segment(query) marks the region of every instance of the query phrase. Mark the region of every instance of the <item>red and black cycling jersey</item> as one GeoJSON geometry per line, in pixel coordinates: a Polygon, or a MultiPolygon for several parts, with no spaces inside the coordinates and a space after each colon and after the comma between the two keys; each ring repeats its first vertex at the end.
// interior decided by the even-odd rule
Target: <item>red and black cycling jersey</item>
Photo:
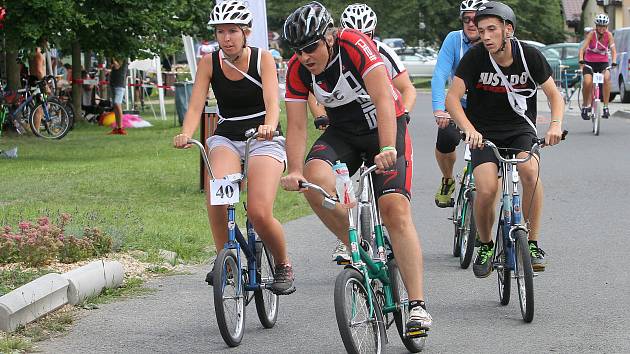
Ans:
{"type": "MultiPolygon", "coordinates": [[[[334,47],[333,58],[324,71],[314,77],[318,87],[313,87],[313,76],[307,68],[301,65],[295,54],[289,62],[286,83],[286,91],[285,98],[287,102],[296,101],[307,101],[309,90],[325,108],[330,121],[330,127],[351,132],[357,135],[369,134],[377,128],[376,109],[367,92],[364,77],[373,69],[383,64],[379,51],[371,39],[358,31],[350,29],[342,29],[338,34],[334,47]]],[[[405,112],[402,96],[393,86],[390,79],[388,83],[391,89],[395,107],[396,117],[402,117],[405,112]]]]}

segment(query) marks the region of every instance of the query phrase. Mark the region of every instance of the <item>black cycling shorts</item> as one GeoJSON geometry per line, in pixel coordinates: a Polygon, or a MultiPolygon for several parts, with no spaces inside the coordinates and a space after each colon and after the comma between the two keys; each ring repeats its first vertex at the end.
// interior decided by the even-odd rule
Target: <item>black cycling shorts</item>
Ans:
{"type": "MultiPolygon", "coordinates": [[[[337,160],[347,164],[350,175],[354,174],[362,164],[362,154],[367,159],[366,166],[374,165],[374,158],[380,151],[378,134],[376,130],[367,135],[358,136],[350,132],[339,130],[329,126],[324,132],[314,143],[306,158],[306,162],[315,159],[323,160],[332,166],[337,160]]],[[[397,119],[397,134],[396,139],[397,161],[394,168],[383,173],[373,175],[374,188],[377,198],[385,194],[394,193],[402,194],[410,200],[411,196],[412,172],[412,143],[408,133],[406,117],[402,116],[397,119]]]]}
{"type": "MultiPolygon", "coordinates": [[[[595,73],[602,73],[609,66],[609,62],[584,62],[588,65],[592,67],[595,73]]],[[[589,68],[585,66],[583,68],[583,74],[586,75],[592,75],[593,71],[589,68]]]]}
{"type": "MultiPolygon", "coordinates": [[[[533,130],[529,131],[495,133],[491,135],[483,135],[484,139],[490,140],[492,142],[499,148],[508,148],[514,150],[501,151],[501,156],[505,157],[519,151],[530,151],[537,136],[535,132],[533,130]]],[[[488,147],[484,147],[483,149],[471,149],[471,160],[473,169],[484,163],[492,162],[499,166],[499,162],[492,149],[488,147]]]]}
{"type": "Polygon", "coordinates": [[[454,122],[450,121],[449,125],[444,128],[438,128],[437,138],[436,143],[436,149],[441,153],[446,154],[454,152],[456,148],[461,140],[461,135],[459,130],[454,122]]]}

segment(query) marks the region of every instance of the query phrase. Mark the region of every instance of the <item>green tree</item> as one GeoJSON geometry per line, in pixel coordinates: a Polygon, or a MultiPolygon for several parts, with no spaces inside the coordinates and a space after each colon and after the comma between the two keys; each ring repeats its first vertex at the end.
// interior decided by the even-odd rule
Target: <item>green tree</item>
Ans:
{"type": "MultiPolygon", "coordinates": [[[[546,43],[560,42],[564,40],[564,32],[563,19],[560,0],[507,0],[502,1],[513,8],[517,18],[516,31],[516,38],[534,40],[546,43]]],[[[461,0],[442,0],[438,6],[434,0],[418,0],[420,9],[420,20],[424,25],[425,29],[421,33],[421,39],[429,43],[440,44],[450,31],[460,29],[461,25],[459,18],[459,7],[461,0]]]]}

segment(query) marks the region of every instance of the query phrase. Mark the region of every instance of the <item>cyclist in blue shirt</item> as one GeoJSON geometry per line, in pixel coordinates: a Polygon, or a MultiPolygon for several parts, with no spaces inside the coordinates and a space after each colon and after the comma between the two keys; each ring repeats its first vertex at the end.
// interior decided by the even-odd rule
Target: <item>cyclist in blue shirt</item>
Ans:
{"type": "MultiPolygon", "coordinates": [[[[454,123],[450,120],[450,116],[445,110],[445,83],[453,77],[460,60],[468,50],[479,41],[479,35],[474,20],[476,11],[479,6],[487,2],[487,0],[464,0],[460,5],[460,12],[463,28],[449,33],[445,39],[439,51],[437,62],[434,70],[431,83],[432,91],[432,104],[433,112],[438,128],[435,154],[437,162],[442,174],[440,186],[435,196],[435,202],[438,207],[444,208],[453,206],[452,195],[455,189],[455,182],[453,176],[453,169],[456,159],[456,148],[460,140],[460,134],[454,123]]],[[[461,102],[465,108],[465,97],[461,102]]]]}

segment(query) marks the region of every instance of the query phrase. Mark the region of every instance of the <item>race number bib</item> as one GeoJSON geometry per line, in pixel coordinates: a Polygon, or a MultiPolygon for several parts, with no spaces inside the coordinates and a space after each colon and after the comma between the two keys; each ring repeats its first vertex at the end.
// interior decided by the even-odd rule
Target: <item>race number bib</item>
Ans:
{"type": "Polygon", "coordinates": [[[604,82],[604,75],[601,73],[594,73],[593,76],[593,82],[596,84],[603,84],[604,82]]]}
{"type": "Polygon", "coordinates": [[[216,179],[210,181],[211,192],[210,197],[210,205],[226,205],[235,204],[239,202],[239,196],[240,192],[239,187],[239,183],[226,179],[216,179]]]}

